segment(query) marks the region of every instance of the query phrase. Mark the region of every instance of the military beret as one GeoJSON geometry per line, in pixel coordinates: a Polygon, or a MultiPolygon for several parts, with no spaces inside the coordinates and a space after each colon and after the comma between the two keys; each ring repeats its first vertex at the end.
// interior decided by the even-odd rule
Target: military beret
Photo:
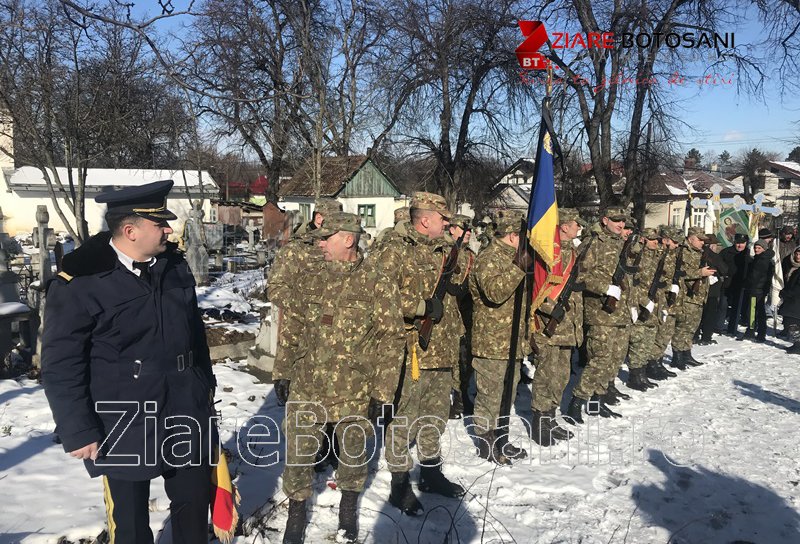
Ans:
{"type": "Polygon", "coordinates": [[[559,219],[559,223],[562,224],[567,223],[572,221],[576,221],[580,226],[584,227],[588,227],[588,223],[581,218],[577,209],[573,208],[558,208],[559,219]]]}
{"type": "Polygon", "coordinates": [[[407,205],[394,210],[394,219],[395,223],[402,221],[406,221],[410,220],[410,209],[407,205]]]}
{"type": "Polygon", "coordinates": [[[646,227],[641,230],[641,236],[646,239],[651,240],[660,238],[660,236],[656,229],[651,227],[646,227]]]}
{"type": "Polygon", "coordinates": [[[707,235],[702,227],[693,226],[689,228],[687,232],[687,236],[695,236],[705,241],[707,239],[707,235]]]}
{"type": "Polygon", "coordinates": [[[500,236],[515,232],[519,232],[522,221],[525,217],[525,213],[521,210],[509,209],[504,210],[497,210],[495,213],[495,235],[500,236]]]}
{"type": "Polygon", "coordinates": [[[436,211],[442,215],[445,219],[449,219],[454,214],[448,209],[446,199],[439,195],[427,192],[415,192],[412,197],[410,208],[415,209],[436,211]]]}
{"type": "Polygon", "coordinates": [[[359,216],[351,213],[341,212],[335,212],[327,215],[322,226],[311,233],[316,237],[326,237],[341,231],[363,234],[365,233],[361,225],[361,220],[359,216]]]}
{"type": "Polygon", "coordinates": [[[176,219],[178,217],[166,208],[167,197],[174,184],[173,180],[162,180],[143,185],[116,190],[105,191],[95,197],[95,202],[107,204],[107,215],[127,216],[136,215],[157,222],[176,219]]]}
{"type": "Polygon", "coordinates": [[[768,228],[761,228],[758,232],[758,237],[762,239],[775,238],[775,234],[768,228]]]}
{"type": "Polygon", "coordinates": [[[338,200],[331,198],[317,198],[314,203],[314,212],[322,214],[324,217],[335,212],[342,212],[342,204],[338,200]]]}
{"type": "Polygon", "coordinates": [[[749,236],[745,234],[741,233],[736,233],[734,236],[734,243],[738,244],[741,243],[748,243],[749,241],[749,236]]]}
{"type": "Polygon", "coordinates": [[[626,208],[617,206],[613,206],[605,208],[601,212],[601,217],[606,217],[613,221],[629,221],[631,218],[629,212],[626,208]]]}

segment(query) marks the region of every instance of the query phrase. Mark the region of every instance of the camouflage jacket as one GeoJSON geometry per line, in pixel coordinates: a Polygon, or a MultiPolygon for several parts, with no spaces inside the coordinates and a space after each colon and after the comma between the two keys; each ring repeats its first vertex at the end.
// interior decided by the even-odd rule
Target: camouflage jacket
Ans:
{"type": "MultiPolygon", "coordinates": [[[[544,334],[543,329],[534,333],[537,345],[566,346],[580,346],[583,341],[583,322],[584,318],[583,297],[581,292],[573,291],[569,299],[569,306],[562,321],[557,325],[553,336],[549,337],[544,334]]],[[[581,251],[581,246],[575,247],[572,241],[561,241],[561,258],[566,267],[574,255],[577,259],[577,253],[581,251]]],[[[536,329],[531,325],[530,330],[536,329]]],[[[545,320],[543,325],[548,324],[545,320]]],[[[585,240],[582,244],[588,243],[585,240]]]]}
{"type": "MultiPolygon", "coordinates": [[[[472,354],[477,357],[504,360],[508,360],[512,328],[514,294],[517,287],[526,275],[513,261],[516,249],[495,238],[477,257],[469,281],[470,290],[474,302],[472,340],[472,354]]],[[[521,358],[530,351],[526,346],[524,335],[524,320],[521,318],[517,356],[521,358]]]]}
{"type": "Polygon", "coordinates": [[[702,276],[700,272],[702,255],[703,251],[694,248],[686,242],[683,247],[683,256],[682,269],[685,275],[681,277],[680,288],[680,293],[678,298],[679,304],[687,304],[704,305],[709,289],[709,281],[707,277],[702,276]],[[697,292],[693,295],[691,292],[692,287],[697,281],[697,292]]]}
{"type": "Polygon", "coordinates": [[[325,263],[323,254],[309,235],[300,235],[294,237],[279,250],[268,273],[268,296],[273,305],[273,323],[280,328],[280,344],[277,351],[273,369],[273,379],[291,379],[291,369],[296,359],[302,356],[299,345],[301,322],[297,305],[297,292],[302,285],[311,281],[319,274],[325,263]]]}
{"type": "Polygon", "coordinates": [[[594,234],[595,238],[584,259],[579,280],[585,284],[584,297],[584,320],[587,325],[610,326],[627,326],[632,324],[629,308],[629,299],[631,295],[631,278],[626,273],[621,283],[622,292],[615,311],[609,314],[602,307],[615,270],[619,261],[619,256],[624,244],[623,239],[618,235],[613,234],[602,228],[594,234]]]}
{"type": "Polygon", "coordinates": [[[668,306],[667,301],[667,296],[670,291],[677,261],[677,257],[679,249],[665,249],[667,253],[662,275],[663,288],[659,288],[656,301],[660,319],[664,310],[670,315],[675,315],[677,304],[673,304],[672,306],[668,306]]]}
{"type": "Polygon", "coordinates": [[[386,244],[396,239],[404,237],[408,232],[410,225],[408,221],[400,221],[394,226],[383,229],[377,236],[370,248],[370,252],[380,252],[386,244]]]}
{"type": "Polygon", "coordinates": [[[420,309],[424,304],[424,300],[432,296],[450,249],[443,238],[431,239],[409,226],[406,233],[386,241],[379,250],[370,254],[370,258],[392,281],[400,289],[402,316],[405,323],[407,349],[409,354],[415,351],[421,369],[449,368],[457,363],[459,338],[464,331],[459,310],[453,296],[445,296],[443,318],[433,329],[428,349],[424,351],[418,346],[418,332],[415,321],[422,317],[420,309]]]}
{"type": "Polygon", "coordinates": [[[391,403],[397,386],[404,355],[404,334],[400,308],[400,295],[396,286],[371,263],[360,256],[355,262],[328,262],[313,280],[304,283],[297,293],[297,303],[302,315],[301,343],[305,356],[295,363],[290,390],[290,401],[318,402],[326,408],[329,422],[349,416],[366,416],[370,397],[391,403]]]}
{"type": "MultiPolygon", "coordinates": [[[[641,250],[644,252],[639,263],[639,269],[635,274],[632,283],[632,289],[630,305],[635,307],[638,306],[642,307],[637,309],[641,316],[642,310],[640,309],[646,307],[650,301],[649,296],[649,290],[655,275],[658,264],[663,251],[657,249],[651,250],[645,247],[641,250]]],[[[651,315],[646,321],[639,320],[636,324],[654,327],[657,325],[657,320],[659,309],[657,304],[659,300],[653,300],[656,306],[651,315]]],[[[658,295],[654,298],[658,299],[658,295]]]]}

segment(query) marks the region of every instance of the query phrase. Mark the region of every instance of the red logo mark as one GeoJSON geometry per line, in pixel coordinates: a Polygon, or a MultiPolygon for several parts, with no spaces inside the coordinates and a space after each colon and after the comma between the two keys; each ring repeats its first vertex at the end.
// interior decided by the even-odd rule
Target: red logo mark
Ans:
{"type": "Polygon", "coordinates": [[[540,47],[547,41],[548,36],[543,23],[539,21],[518,21],[519,26],[525,39],[516,49],[515,52],[521,67],[527,70],[543,70],[548,68],[550,61],[539,52],[540,47]]]}

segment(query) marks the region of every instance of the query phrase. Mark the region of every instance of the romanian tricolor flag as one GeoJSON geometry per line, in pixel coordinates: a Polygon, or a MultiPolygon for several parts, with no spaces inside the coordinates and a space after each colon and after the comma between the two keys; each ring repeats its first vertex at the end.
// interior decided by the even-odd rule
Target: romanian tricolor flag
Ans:
{"type": "Polygon", "coordinates": [[[535,251],[538,257],[548,269],[552,270],[555,265],[559,263],[560,241],[558,230],[559,221],[554,178],[553,155],[554,142],[552,133],[547,100],[545,100],[542,109],[543,113],[536,159],[533,189],[529,206],[527,223],[529,242],[535,251]]]}
{"type": "Polygon", "coordinates": [[[225,453],[217,449],[215,453],[215,462],[212,466],[211,515],[214,532],[218,539],[224,544],[229,544],[233,540],[239,517],[236,508],[240,501],[238,491],[232,483],[225,453]]]}

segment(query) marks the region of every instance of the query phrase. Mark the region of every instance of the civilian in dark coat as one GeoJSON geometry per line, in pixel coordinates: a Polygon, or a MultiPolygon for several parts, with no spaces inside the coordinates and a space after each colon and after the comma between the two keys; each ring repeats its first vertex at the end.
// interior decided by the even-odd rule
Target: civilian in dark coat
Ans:
{"type": "Polygon", "coordinates": [[[172,231],[166,220],[176,217],[166,209],[166,196],[173,183],[169,181],[130,188],[97,197],[109,206],[106,218],[110,231],[97,234],[63,259],[63,270],[48,288],[42,354],[42,379],[61,442],[71,456],[83,460],[91,477],[103,476],[111,542],[118,544],[153,543],[148,511],[150,480],[162,475],[170,502],[173,543],[207,542],[210,491],[209,444],[214,444],[216,435],[210,419],[215,381],[194,288],[195,283],[185,259],[166,238],[172,231]]]}
{"type": "Polygon", "coordinates": [[[720,299],[728,273],[728,266],[718,250],[718,242],[714,234],[708,234],[707,244],[704,248],[704,260],[707,265],[716,270],[715,274],[708,279],[712,283],[709,288],[708,296],[705,303],[699,329],[701,336],[698,342],[699,345],[706,345],[716,343],[712,337],[717,327],[720,313],[726,313],[727,307],[720,309],[720,299]]]}
{"type": "Polygon", "coordinates": [[[754,245],[755,254],[752,263],[749,268],[745,281],[744,294],[748,313],[747,328],[742,339],[749,339],[755,337],[757,342],[764,342],[766,334],[766,310],[765,305],[766,297],[770,293],[774,269],[774,251],[770,249],[764,240],[758,240],[754,245]]]}
{"type": "Polygon", "coordinates": [[[752,259],[747,250],[748,238],[745,234],[735,234],[733,245],[724,249],[719,253],[727,268],[727,274],[722,286],[722,299],[721,304],[727,308],[727,333],[732,336],[736,335],[738,323],[742,315],[742,303],[743,288],[750,263],[752,259]]]}
{"type": "Polygon", "coordinates": [[[783,317],[784,329],[788,330],[789,338],[794,344],[786,350],[790,353],[800,354],[800,246],[797,246],[792,254],[787,256],[784,260],[783,264],[784,278],[784,287],[781,292],[782,303],[779,312],[783,317]]]}

